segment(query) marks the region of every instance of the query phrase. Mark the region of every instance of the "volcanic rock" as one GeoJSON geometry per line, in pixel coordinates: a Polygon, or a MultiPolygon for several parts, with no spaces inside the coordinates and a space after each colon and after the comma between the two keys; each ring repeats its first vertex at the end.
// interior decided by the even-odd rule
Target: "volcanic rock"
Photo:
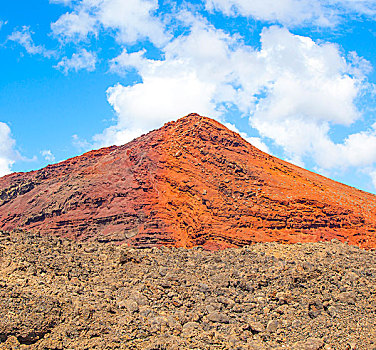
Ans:
{"type": "Polygon", "coordinates": [[[140,249],[92,241],[80,242],[54,236],[20,232],[0,233],[0,350],[14,350],[19,349],[30,350],[63,349],[186,350],[191,349],[214,350],[283,350],[323,350],[376,350],[376,252],[341,243],[327,242],[298,244],[258,243],[250,246],[213,251],[201,249],[151,248],[140,249]],[[118,261],[129,252],[137,256],[139,262],[130,259],[122,263],[118,261]],[[338,297],[351,291],[353,295],[351,302],[338,297]],[[243,284],[253,284],[253,292],[243,288],[243,284]],[[349,272],[356,276],[356,281],[345,278],[349,272]],[[163,276],[158,271],[166,267],[169,273],[163,276]],[[318,315],[310,316],[313,309],[321,310],[318,315]],[[200,291],[202,283],[208,286],[205,292],[200,291]],[[178,280],[169,280],[169,275],[178,276],[178,280]],[[170,282],[168,288],[163,285],[166,281],[170,282]]]}
{"type": "Polygon", "coordinates": [[[336,239],[367,248],[376,248],[376,196],[339,183],[286,162],[262,152],[218,122],[195,114],[191,114],[119,147],[114,146],[90,152],[37,171],[11,174],[0,179],[0,229],[7,230],[20,229],[82,240],[92,239],[104,242],[116,242],[138,247],[146,247],[163,245],[181,247],[203,246],[209,249],[244,245],[259,242],[277,241],[286,243],[322,241],[336,239]]]}

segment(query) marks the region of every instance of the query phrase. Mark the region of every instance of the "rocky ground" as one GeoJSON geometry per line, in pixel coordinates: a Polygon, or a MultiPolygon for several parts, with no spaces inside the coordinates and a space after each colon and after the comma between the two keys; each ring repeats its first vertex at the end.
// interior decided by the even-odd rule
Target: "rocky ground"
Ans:
{"type": "Polygon", "coordinates": [[[376,253],[337,242],[288,245],[264,243],[246,247],[212,252],[201,249],[154,248],[141,250],[95,242],[79,242],[22,233],[0,233],[0,349],[267,349],[376,349],[376,253]]]}

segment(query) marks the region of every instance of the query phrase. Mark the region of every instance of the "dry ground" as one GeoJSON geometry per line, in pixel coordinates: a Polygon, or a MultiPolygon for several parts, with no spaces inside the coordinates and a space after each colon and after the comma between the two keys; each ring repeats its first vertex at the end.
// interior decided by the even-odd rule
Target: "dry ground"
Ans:
{"type": "Polygon", "coordinates": [[[184,249],[156,248],[140,250],[94,242],[78,242],[23,233],[14,233],[0,233],[0,349],[231,349],[376,349],[376,253],[337,242],[288,245],[273,243],[258,244],[242,248],[211,252],[196,248],[189,250],[184,249]]]}

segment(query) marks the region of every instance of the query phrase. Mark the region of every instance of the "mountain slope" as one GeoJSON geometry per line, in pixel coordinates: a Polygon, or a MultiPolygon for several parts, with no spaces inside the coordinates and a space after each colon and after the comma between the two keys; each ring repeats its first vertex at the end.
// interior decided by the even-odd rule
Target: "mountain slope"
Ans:
{"type": "Polygon", "coordinates": [[[7,230],[19,228],[81,239],[93,238],[104,241],[116,241],[138,246],[163,245],[186,246],[205,245],[209,248],[213,248],[247,244],[260,241],[303,242],[325,240],[336,238],[367,248],[376,248],[376,196],[336,182],[298,167],[266,154],[249,144],[238,135],[212,119],[191,114],[140,137],[123,146],[100,149],[33,172],[11,174],[0,179],[0,229],[7,230]]]}

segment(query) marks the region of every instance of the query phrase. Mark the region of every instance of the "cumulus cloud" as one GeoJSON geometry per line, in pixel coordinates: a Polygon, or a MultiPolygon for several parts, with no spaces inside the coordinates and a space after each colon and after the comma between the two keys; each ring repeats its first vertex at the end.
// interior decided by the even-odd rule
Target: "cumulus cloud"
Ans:
{"type": "Polygon", "coordinates": [[[206,84],[198,79],[194,72],[188,72],[184,71],[170,76],[152,75],[145,77],[144,82],[136,85],[127,87],[120,84],[108,89],[107,93],[109,102],[115,110],[117,117],[117,125],[111,127],[105,130],[103,134],[94,137],[101,145],[118,144],[122,144],[127,142],[147,131],[161,126],[165,122],[172,120],[196,110],[201,111],[202,114],[214,116],[217,114],[214,104],[206,97],[212,95],[215,88],[213,84],[206,84]]]}
{"type": "Polygon", "coordinates": [[[166,42],[168,37],[165,33],[163,23],[153,14],[158,8],[158,0],[153,0],[82,0],[74,3],[72,11],[61,16],[56,22],[52,24],[52,30],[54,35],[65,41],[78,40],[85,40],[90,34],[97,35],[102,30],[112,30],[115,34],[117,41],[121,43],[133,43],[140,39],[148,39],[155,44],[159,46],[166,42]]]}
{"type": "MultiPolygon", "coordinates": [[[[268,73],[262,96],[250,110],[250,123],[263,137],[271,140],[283,149],[287,160],[304,167],[306,160],[311,160],[320,168],[328,172],[351,167],[372,169],[376,163],[376,124],[372,125],[369,129],[355,133],[351,133],[341,142],[335,143],[330,137],[332,129],[335,125],[350,126],[360,118],[361,114],[356,106],[356,99],[368,86],[365,77],[370,71],[370,63],[352,54],[347,59],[341,55],[340,49],[334,45],[325,43],[318,44],[305,37],[294,35],[285,29],[272,27],[263,31],[261,38],[262,45],[257,57],[263,62],[264,68],[268,73]]],[[[371,176],[375,172],[367,171],[371,176]]]]}
{"type": "Polygon", "coordinates": [[[49,162],[53,162],[55,161],[55,157],[51,151],[52,150],[44,150],[40,152],[44,159],[49,162]]]}
{"type": "Polygon", "coordinates": [[[165,60],[151,60],[144,57],[145,51],[130,53],[125,51],[112,61],[112,69],[118,70],[136,69],[142,78],[142,83],[131,86],[123,86],[119,84],[107,90],[108,100],[115,110],[118,124],[106,130],[102,135],[96,135],[96,140],[101,140],[103,144],[118,143],[123,143],[149,129],[159,127],[165,122],[193,112],[198,112],[215,118],[220,119],[223,112],[220,105],[228,94],[233,95],[234,89],[226,83],[231,79],[226,75],[230,73],[228,66],[231,52],[229,48],[229,44],[235,44],[234,40],[224,33],[197,22],[193,27],[189,36],[183,36],[172,41],[164,47],[165,60]],[[223,66],[219,66],[223,60],[223,66]]]}
{"type": "Polygon", "coordinates": [[[164,60],[150,60],[145,57],[145,51],[129,53],[125,51],[111,62],[112,69],[117,71],[121,70],[136,69],[143,81],[132,86],[117,85],[108,90],[108,98],[117,113],[118,124],[105,133],[110,138],[126,130],[127,135],[133,130],[144,130],[149,127],[157,127],[163,122],[193,111],[211,116],[223,121],[225,112],[235,106],[244,114],[249,115],[251,125],[264,137],[270,139],[283,148],[290,158],[301,159],[312,151],[317,135],[328,138],[329,126],[335,124],[350,125],[359,118],[360,114],[355,105],[355,100],[362,88],[365,70],[369,68],[364,60],[359,58],[349,61],[344,58],[337,46],[327,43],[318,44],[309,38],[292,34],[286,29],[275,27],[264,29],[261,35],[261,49],[257,50],[198,19],[191,19],[191,29],[189,34],[181,36],[173,40],[164,47],[164,60]]]}
{"type": "Polygon", "coordinates": [[[323,27],[330,27],[334,26],[340,22],[342,17],[348,15],[355,15],[376,16],[376,3],[372,0],[319,0],[315,1],[305,0],[281,0],[277,1],[271,0],[255,0],[251,1],[245,0],[206,0],[206,8],[210,11],[220,11],[229,16],[235,16],[239,15],[243,16],[252,17],[258,20],[274,23],[279,23],[287,26],[312,25],[323,27]]]}
{"type": "Polygon", "coordinates": [[[55,55],[55,51],[48,50],[42,45],[36,45],[33,40],[32,38],[32,34],[33,34],[28,26],[23,26],[21,30],[18,31],[14,31],[9,37],[8,35],[8,40],[13,41],[19,44],[25,48],[26,52],[32,55],[41,55],[47,58],[50,58],[55,55]]]}
{"type": "Polygon", "coordinates": [[[11,135],[11,131],[9,127],[6,123],[0,122],[0,176],[3,176],[11,172],[11,168],[15,161],[16,155],[14,150],[15,142],[11,135]]]}
{"type": "Polygon", "coordinates": [[[339,167],[344,168],[352,166],[353,167],[366,167],[371,165],[376,162],[376,124],[373,124],[369,130],[351,134],[345,138],[344,142],[339,144],[335,144],[327,137],[322,137],[318,141],[315,151],[318,155],[316,160],[318,164],[326,169],[337,168],[339,167]]]}
{"type": "Polygon", "coordinates": [[[244,139],[257,148],[266,153],[271,154],[271,152],[268,146],[258,137],[251,137],[249,136],[244,132],[239,131],[237,127],[234,124],[228,123],[223,124],[229,129],[237,133],[244,139]]]}
{"type": "Polygon", "coordinates": [[[86,70],[90,72],[95,70],[97,61],[97,55],[84,49],[81,49],[78,53],[74,53],[71,58],[63,57],[61,61],[54,67],[60,69],[66,74],[72,70],[76,71],[82,70],[86,70]]]}
{"type": "Polygon", "coordinates": [[[283,148],[287,155],[298,164],[304,164],[304,157],[312,157],[320,167],[328,169],[335,163],[338,167],[339,158],[342,166],[355,166],[341,149],[354,145],[352,136],[342,144],[336,144],[332,142],[329,135],[332,126],[337,124],[349,126],[361,117],[355,102],[364,87],[363,75],[361,66],[354,66],[354,62],[346,61],[337,47],[331,44],[318,44],[305,37],[293,35],[285,29],[273,27],[264,31],[262,35],[262,47],[258,56],[263,60],[269,76],[268,82],[265,86],[265,96],[259,100],[251,113],[250,123],[262,136],[270,139],[283,148]]]}
{"type": "Polygon", "coordinates": [[[304,115],[313,120],[331,121],[339,124],[349,125],[360,116],[354,104],[354,100],[358,93],[361,82],[356,76],[351,76],[352,66],[342,57],[338,48],[332,44],[317,44],[309,38],[292,34],[286,30],[275,26],[263,31],[261,38],[262,47],[259,57],[267,69],[270,80],[265,86],[268,90],[268,98],[261,101],[256,112],[259,119],[285,119],[290,116],[304,115]]]}

